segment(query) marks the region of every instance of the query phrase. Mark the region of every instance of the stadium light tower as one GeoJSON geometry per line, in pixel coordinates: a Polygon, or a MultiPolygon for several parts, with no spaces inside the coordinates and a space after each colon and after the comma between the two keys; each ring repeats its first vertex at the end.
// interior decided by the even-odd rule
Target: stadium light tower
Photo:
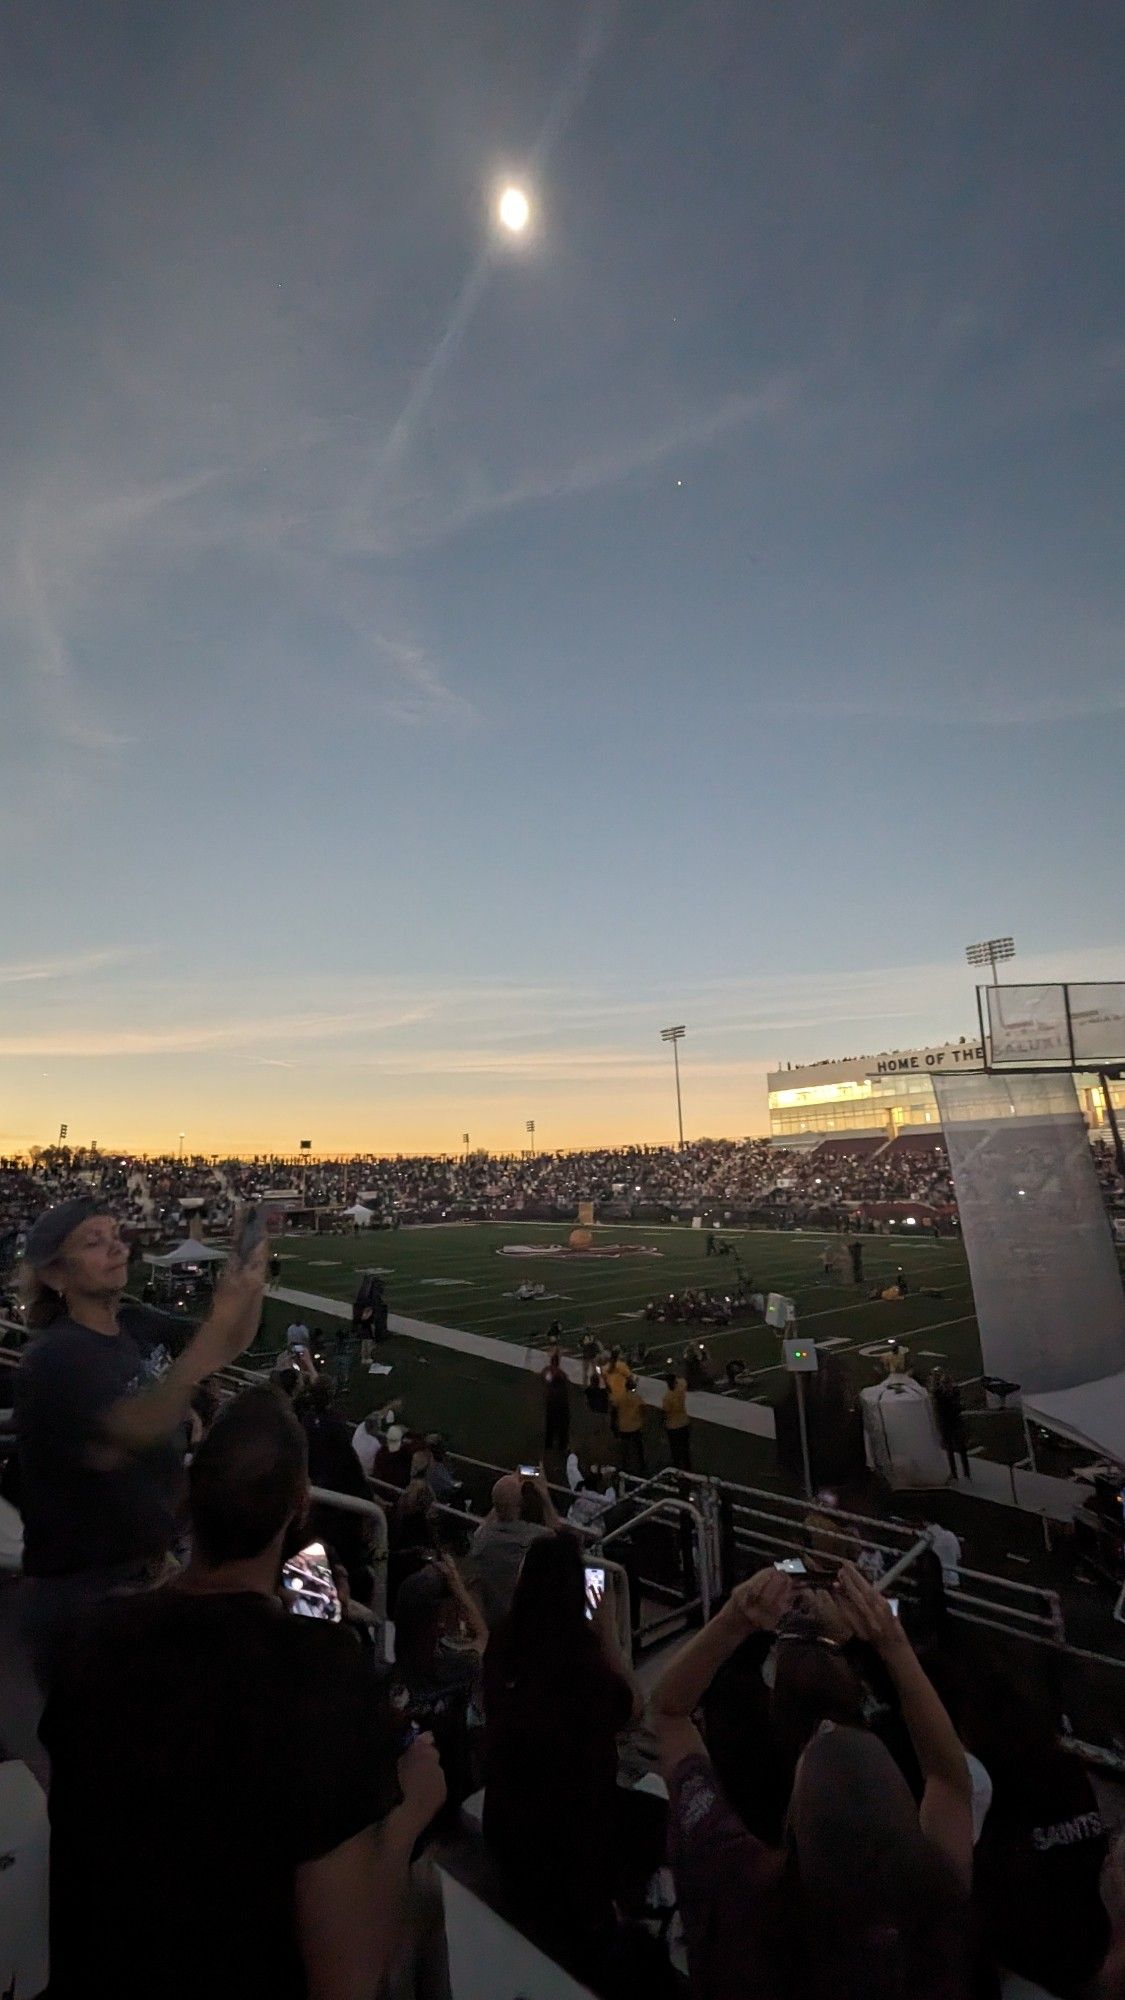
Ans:
{"type": "Polygon", "coordinates": [[[687,1032],[683,1024],[667,1028],[661,1031],[662,1042],[671,1043],[673,1048],[679,1139],[679,1148],[683,1150],[684,1142],[680,1078],[678,1055],[678,1045],[687,1032]]]}
{"type": "Polygon", "coordinates": [[[969,965],[981,967],[987,964],[991,971],[991,983],[994,987],[997,983],[996,968],[998,963],[1012,959],[1015,954],[1014,940],[1010,937],[992,938],[966,947],[966,958],[969,965]]]}

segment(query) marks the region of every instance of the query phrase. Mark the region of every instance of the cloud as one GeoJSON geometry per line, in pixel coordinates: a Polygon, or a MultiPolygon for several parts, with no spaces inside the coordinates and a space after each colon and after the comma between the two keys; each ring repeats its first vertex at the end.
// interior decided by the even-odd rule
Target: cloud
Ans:
{"type": "Polygon", "coordinates": [[[780,422],[796,405],[800,383],[792,372],[773,375],[754,389],[726,396],[706,407],[683,411],[673,422],[663,421],[568,456],[561,440],[558,453],[540,449],[540,463],[521,470],[506,480],[493,481],[475,464],[467,470],[451,461],[437,471],[428,466],[425,478],[411,491],[407,476],[389,488],[371,514],[352,514],[347,529],[358,545],[389,559],[446,542],[484,519],[613,487],[674,459],[684,460],[743,427],[780,422]]]}
{"type": "Polygon", "coordinates": [[[24,643],[19,653],[47,724],[58,737],[76,749],[101,753],[123,749],[130,739],[93,719],[69,643],[58,621],[47,590],[33,543],[27,539],[19,550],[10,582],[10,614],[22,629],[24,643]]]}
{"type": "Polygon", "coordinates": [[[90,973],[133,961],[144,954],[141,947],[131,947],[87,951],[59,958],[0,964],[0,986],[12,986],[85,977],[90,973]]]}
{"type": "Polygon", "coordinates": [[[0,1035],[0,1057],[49,1056],[60,1058],[133,1057],[205,1054],[256,1050],[261,1044],[323,1043],[341,1037],[388,1031],[414,1024],[426,1018],[426,1009],[415,1008],[381,1014],[368,1009],[344,1012],[330,1012],[242,1018],[219,1022],[150,1027],[75,1026],[0,1035]]]}

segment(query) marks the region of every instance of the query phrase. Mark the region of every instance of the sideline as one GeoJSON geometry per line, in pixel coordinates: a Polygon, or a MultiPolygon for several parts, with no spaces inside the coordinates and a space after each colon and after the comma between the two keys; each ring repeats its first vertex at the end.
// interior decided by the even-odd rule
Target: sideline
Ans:
{"type": "MultiPolygon", "coordinates": [[[[396,1335],[527,1372],[540,1373],[545,1364],[545,1352],[492,1337],[431,1323],[392,1312],[388,1317],[389,1330],[396,1335]]],[[[768,1406],[747,1402],[735,1402],[711,1391],[691,1391],[687,1399],[688,1414],[693,1420],[774,1440],[776,1436],[774,1413],[768,1406]]],[[[268,1288],[265,1297],[324,1316],[351,1321],[351,1305],[335,1299],[279,1286],[268,1288]]],[[[640,1395],[647,1406],[660,1408],[667,1387],[661,1378],[637,1376],[640,1395]]],[[[577,1358],[564,1357],[563,1366],[570,1381],[581,1387],[582,1365],[577,1358]]]]}

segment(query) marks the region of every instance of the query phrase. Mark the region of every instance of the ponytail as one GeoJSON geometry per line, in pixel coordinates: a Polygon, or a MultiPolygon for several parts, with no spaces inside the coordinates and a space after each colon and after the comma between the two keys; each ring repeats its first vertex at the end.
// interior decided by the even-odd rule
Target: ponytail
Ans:
{"type": "Polygon", "coordinates": [[[25,1265],[21,1274],[20,1290],[22,1295],[25,1326],[32,1331],[43,1330],[67,1314],[65,1297],[52,1287],[29,1265],[25,1265]]]}

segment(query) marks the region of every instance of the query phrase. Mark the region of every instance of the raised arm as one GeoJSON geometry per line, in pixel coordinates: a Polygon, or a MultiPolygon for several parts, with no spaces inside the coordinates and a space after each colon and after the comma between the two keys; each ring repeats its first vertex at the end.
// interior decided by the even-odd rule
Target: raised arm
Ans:
{"type": "Polygon", "coordinates": [[[876,1648],[893,1682],[925,1786],[918,1814],[924,1833],[940,1848],[965,1888],[972,1885],[972,1786],[965,1753],[949,1715],[921,1665],[898,1618],[894,1616],[886,1597],[877,1592],[850,1562],[840,1566],[835,1586],[835,1597],[856,1636],[876,1648]]]}
{"type": "Polygon", "coordinates": [[[704,1751],[703,1741],[690,1719],[718,1671],[753,1631],[774,1630],[793,1602],[793,1580],[770,1566],[735,1587],[724,1609],[678,1653],[655,1688],[651,1700],[651,1720],[660,1745],[662,1768],[667,1779],[684,1757],[704,1751]]]}
{"type": "Polygon", "coordinates": [[[450,1556],[444,1556],[438,1565],[446,1578],[463,1619],[468,1628],[472,1645],[478,1655],[483,1656],[489,1640],[489,1631],[479,1604],[462,1578],[456,1564],[450,1556]]]}
{"type": "Polygon", "coordinates": [[[146,1450],[169,1436],[186,1417],[193,1390],[210,1375],[237,1359],[253,1342],[259,1321],[266,1266],[266,1244],[263,1240],[244,1265],[232,1260],[220,1279],[209,1316],[160,1382],[112,1405],[102,1415],[99,1430],[109,1445],[127,1453],[146,1450]]]}

